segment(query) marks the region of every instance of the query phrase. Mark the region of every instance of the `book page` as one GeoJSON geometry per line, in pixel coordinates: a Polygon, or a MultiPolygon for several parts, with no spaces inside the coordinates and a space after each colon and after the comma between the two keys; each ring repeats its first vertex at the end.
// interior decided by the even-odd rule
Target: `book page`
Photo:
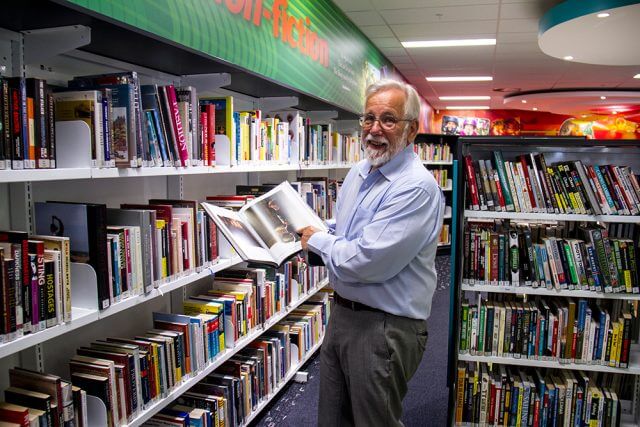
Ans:
{"type": "Polygon", "coordinates": [[[289,183],[285,181],[264,195],[248,203],[240,211],[258,236],[263,240],[279,265],[284,259],[301,250],[300,238],[296,231],[307,226],[313,226],[320,230],[326,231],[327,229],[323,222],[302,199],[289,183]]]}
{"type": "Polygon", "coordinates": [[[201,204],[206,211],[239,254],[243,260],[248,260],[272,264],[277,263],[275,259],[259,240],[251,233],[242,216],[237,212],[222,208],[209,203],[203,202],[201,204]]]}

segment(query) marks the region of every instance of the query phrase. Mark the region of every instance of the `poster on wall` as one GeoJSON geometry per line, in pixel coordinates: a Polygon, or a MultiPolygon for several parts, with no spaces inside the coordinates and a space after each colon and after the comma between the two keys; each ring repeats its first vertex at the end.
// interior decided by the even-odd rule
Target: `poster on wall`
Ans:
{"type": "Polygon", "coordinates": [[[558,135],[563,136],[583,136],[589,139],[640,139],[640,124],[629,119],[619,116],[590,116],[582,119],[573,118],[569,118],[562,123],[558,131],[558,135]]]}
{"type": "Polygon", "coordinates": [[[442,134],[449,135],[471,136],[484,135],[488,135],[490,127],[490,120],[483,118],[454,116],[450,115],[446,115],[442,117],[441,130],[442,134]]]}
{"type": "Polygon", "coordinates": [[[493,120],[491,124],[490,135],[501,136],[517,136],[521,134],[521,127],[520,118],[514,117],[508,117],[510,118],[499,119],[493,120]]]}

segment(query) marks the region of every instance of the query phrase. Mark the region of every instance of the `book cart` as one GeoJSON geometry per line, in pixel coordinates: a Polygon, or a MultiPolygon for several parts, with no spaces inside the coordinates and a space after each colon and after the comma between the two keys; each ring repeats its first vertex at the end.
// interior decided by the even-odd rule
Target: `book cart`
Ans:
{"type": "MultiPolygon", "coordinates": [[[[148,33],[52,2],[14,2],[5,6],[0,23],[0,63],[2,75],[38,77],[59,85],[76,75],[137,70],[142,83],[192,85],[201,93],[223,96],[233,95],[238,109],[260,109],[265,112],[295,108],[302,111],[315,122],[331,122],[340,130],[357,131],[357,113],[236,68],[231,65],[156,37],[148,33]]],[[[54,200],[101,203],[116,207],[123,203],[143,203],[152,198],[203,200],[208,194],[235,194],[236,184],[251,185],[322,175],[341,180],[352,165],[343,163],[327,164],[291,163],[212,167],[208,166],[120,168],[102,169],[92,167],[89,149],[91,136],[89,128],[82,121],[57,124],[57,169],[0,170],[0,229],[25,231],[34,235],[34,204],[39,201],[54,200]]],[[[159,282],[150,292],[125,299],[103,310],[98,309],[95,271],[87,264],[72,263],[72,310],[71,321],[0,344],[0,389],[9,386],[8,368],[20,366],[69,378],[68,361],[78,347],[108,336],[133,336],[152,327],[152,312],[180,312],[183,299],[207,288],[215,274],[230,267],[243,265],[240,258],[221,242],[219,259],[215,262],[159,282]]],[[[315,284],[287,307],[238,341],[233,348],[222,352],[209,364],[176,386],[165,396],[144,407],[126,426],[140,426],[297,308],[328,284],[326,279],[315,284]]],[[[247,425],[295,375],[297,371],[321,346],[321,338],[244,420],[247,425]]],[[[88,398],[90,425],[105,425],[105,409],[99,400],[88,398]]]]}
{"type": "Polygon", "coordinates": [[[430,170],[440,186],[445,198],[444,228],[441,233],[440,239],[438,243],[438,253],[449,253],[451,245],[452,209],[452,205],[455,182],[453,178],[453,168],[458,137],[454,135],[430,134],[417,134],[415,142],[418,154],[426,168],[430,170]]]}
{"type": "MultiPolygon", "coordinates": [[[[634,141],[567,138],[514,138],[460,137],[456,161],[458,191],[454,205],[458,220],[454,227],[452,246],[452,278],[449,362],[449,425],[529,425],[533,424],[582,425],[576,417],[580,410],[586,425],[609,425],[615,412],[616,424],[630,426],[640,424],[640,374],[637,319],[638,287],[638,214],[605,214],[607,199],[599,199],[596,181],[587,183],[600,206],[585,213],[560,213],[549,206],[523,206],[521,212],[487,209],[486,202],[473,206],[476,200],[469,185],[467,155],[473,169],[479,161],[491,159],[491,167],[496,168],[496,163],[516,165],[523,154],[541,170],[537,155],[542,154],[547,167],[569,163],[575,172],[575,161],[580,161],[586,171],[590,165],[628,166],[637,174],[640,169],[640,146],[634,141]],[[600,278],[603,287],[595,291],[586,261],[580,261],[580,255],[595,257],[588,234],[580,234],[580,229],[607,230],[611,246],[609,262],[617,264],[620,282],[628,283],[628,287],[606,289],[609,279],[600,278]],[[582,251],[573,252],[575,265],[569,266],[569,259],[536,251],[550,241],[578,242],[582,238],[582,251]],[[635,260],[617,247],[619,242],[634,246],[635,260]],[[493,245],[492,238],[501,233],[508,234],[493,245]],[[533,254],[522,252],[523,243],[528,250],[533,243],[533,254]],[[563,265],[566,270],[564,279],[558,276],[563,265]],[[623,346],[614,358],[616,343],[623,346]],[[551,262],[561,263],[554,271],[551,262]],[[512,230],[518,242],[510,240],[512,230]],[[572,336],[566,328],[572,322],[572,336]],[[522,263],[531,261],[529,270],[522,263]],[[523,418],[528,406],[528,419],[523,418]]],[[[537,186],[563,191],[555,180],[540,182],[546,176],[540,173],[537,186]]],[[[576,185],[584,184],[580,179],[569,173],[576,185]]],[[[475,178],[482,184],[482,174],[475,174],[475,178]]],[[[538,200],[545,204],[543,189],[538,200]]],[[[591,265],[602,265],[590,258],[591,265]]],[[[584,198],[590,197],[576,187],[584,198]]]]}

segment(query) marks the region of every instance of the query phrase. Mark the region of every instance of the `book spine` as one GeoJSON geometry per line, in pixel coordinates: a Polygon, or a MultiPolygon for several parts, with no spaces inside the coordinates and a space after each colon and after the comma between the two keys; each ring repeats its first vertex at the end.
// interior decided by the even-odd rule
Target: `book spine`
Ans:
{"type": "Polygon", "coordinates": [[[170,118],[172,122],[174,132],[174,136],[177,142],[178,152],[180,160],[182,166],[189,166],[189,156],[181,118],[178,104],[176,98],[175,90],[172,84],[165,87],[168,102],[170,107],[170,118]]]}
{"type": "Polygon", "coordinates": [[[56,142],[55,121],[55,105],[54,98],[50,90],[47,90],[46,98],[47,100],[47,107],[46,111],[47,117],[47,141],[48,145],[49,167],[52,168],[56,168],[57,166],[56,142]]]}
{"type": "Polygon", "coordinates": [[[25,84],[23,78],[9,78],[9,85],[10,124],[11,133],[12,163],[12,169],[22,169],[29,168],[28,159],[25,159],[25,146],[28,140],[27,131],[27,114],[25,84]]]}
{"type": "Polygon", "coordinates": [[[53,261],[45,262],[45,290],[46,306],[46,324],[47,328],[55,326],[57,323],[57,316],[55,292],[55,265],[53,261]]]}
{"type": "Polygon", "coordinates": [[[479,203],[478,190],[477,183],[475,177],[475,173],[471,156],[465,156],[464,158],[466,174],[467,178],[467,187],[469,191],[471,204],[471,209],[476,210],[480,210],[479,203]]]}

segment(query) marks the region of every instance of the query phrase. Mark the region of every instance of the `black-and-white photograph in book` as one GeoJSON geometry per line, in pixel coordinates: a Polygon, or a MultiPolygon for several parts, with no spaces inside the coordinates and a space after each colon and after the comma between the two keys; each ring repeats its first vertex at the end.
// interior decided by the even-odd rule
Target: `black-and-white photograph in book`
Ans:
{"type": "Polygon", "coordinates": [[[324,223],[306,203],[286,180],[267,193],[246,204],[240,211],[236,212],[203,202],[202,205],[243,260],[247,260],[274,265],[279,265],[292,255],[301,250],[301,245],[297,230],[311,225],[321,230],[328,229],[324,223]]]}

